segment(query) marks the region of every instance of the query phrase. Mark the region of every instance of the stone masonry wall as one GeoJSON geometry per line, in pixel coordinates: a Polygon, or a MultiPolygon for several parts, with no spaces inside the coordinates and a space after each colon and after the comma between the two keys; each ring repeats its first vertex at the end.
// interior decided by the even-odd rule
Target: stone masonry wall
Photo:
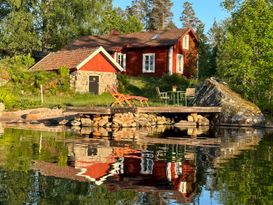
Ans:
{"type": "Polygon", "coordinates": [[[85,71],[76,71],[70,74],[70,86],[78,92],[83,93],[88,93],[89,91],[89,76],[99,76],[99,94],[101,94],[106,91],[107,91],[107,86],[110,85],[116,84],[117,78],[117,77],[115,73],[105,72],[85,71]]]}

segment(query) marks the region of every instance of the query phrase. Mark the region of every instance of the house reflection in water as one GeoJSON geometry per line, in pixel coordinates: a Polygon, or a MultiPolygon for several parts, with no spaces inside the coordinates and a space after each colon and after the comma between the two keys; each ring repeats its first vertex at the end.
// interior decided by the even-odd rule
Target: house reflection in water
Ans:
{"type": "Polygon", "coordinates": [[[92,141],[92,145],[88,144],[68,144],[70,159],[74,166],[80,170],[77,176],[83,176],[98,185],[105,184],[110,190],[129,189],[133,189],[142,192],[160,192],[169,193],[167,195],[178,202],[191,202],[196,194],[197,193],[196,172],[196,158],[194,153],[187,153],[183,145],[159,145],[147,146],[147,149],[139,150],[132,148],[126,143],[121,147],[112,146],[106,141],[101,141],[97,143],[92,141]]]}

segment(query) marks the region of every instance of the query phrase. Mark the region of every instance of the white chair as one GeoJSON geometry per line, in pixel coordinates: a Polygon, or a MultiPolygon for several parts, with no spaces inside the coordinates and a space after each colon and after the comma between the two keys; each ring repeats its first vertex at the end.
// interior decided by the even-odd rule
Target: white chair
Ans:
{"type": "Polygon", "coordinates": [[[185,94],[185,104],[187,107],[188,103],[189,98],[190,100],[194,98],[195,97],[196,89],[194,88],[187,88],[185,94]]]}
{"type": "Polygon", "coordinates": [[[167,104],[170,98],[169,97],[167,92],[161,92],[159,88],[160,87],[156,87],[156,91],[158,96],[160,99],[161,100],[165,102],[167,104]]]}

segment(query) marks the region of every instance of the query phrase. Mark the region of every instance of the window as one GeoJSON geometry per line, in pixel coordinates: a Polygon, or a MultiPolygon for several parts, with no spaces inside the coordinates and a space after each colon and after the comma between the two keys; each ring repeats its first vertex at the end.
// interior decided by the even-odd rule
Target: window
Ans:
{"type": "Polygon", "coordinates": [[[155,71],[155,55],[154,53],[152,54],[143,54],[143,73],[154,73],[155,71]]]}
{"type": "Polygon", "coordinates": [[[176,65],[177,69],[176,67],[177,73],[179,73],[183,74],[184,66],[184,58],[182,54],[177,54],[177,67],[176,65]]]}
{"type": "Polygon", "coordinates": [[[183,49],[189,49],[189,35],[185,35],[183,38],[183,49]]]}
{"type": "Polygon", "coordinates": [[[117,61],[124,70],[126,69],[126,54],[118,53],[117,57],[117,61]]]}

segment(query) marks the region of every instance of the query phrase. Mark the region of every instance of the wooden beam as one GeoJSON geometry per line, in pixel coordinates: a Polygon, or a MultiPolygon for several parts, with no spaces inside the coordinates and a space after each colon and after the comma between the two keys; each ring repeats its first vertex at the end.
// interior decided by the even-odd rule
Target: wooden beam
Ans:
{"type": "Polygon", "coordinates": [[[111,109],[108,107],[96,107],[85,106],[81,107],[68,107],[66,108],[66,112],[75,112],[81,114],[99,114],[110,115],[111,113],[111,109]]]}
{"type": "Polygon", "coordinates": [[[67,107],[66,110],[68,112],[75,112],[81,114],[96,114],[109,115],[119,113],[125,113],[129,112],[134,113],[171,113],[175,114],[184,113],[220,113],[221,111],[221,107],[195,107],[177,106],[173,106],[153,107],[93,107],[87,106],[85,107],[67,107]]]}
{"type": "Polygon", "coordinates": [[[138,107],[137,110],[138,113],[176,113],[220,113],[221,111],[221,107],[195,107],[177,106],[166,106],[162,107],[138,107]]]}

